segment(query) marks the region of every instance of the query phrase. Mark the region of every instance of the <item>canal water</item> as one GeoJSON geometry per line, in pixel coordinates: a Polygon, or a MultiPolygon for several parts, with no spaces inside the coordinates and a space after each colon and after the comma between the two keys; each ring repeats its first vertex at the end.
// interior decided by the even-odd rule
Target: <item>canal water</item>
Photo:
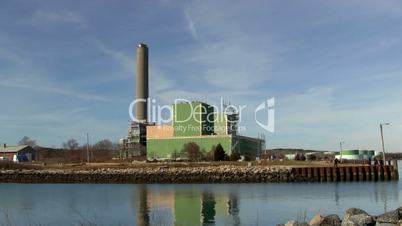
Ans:
{"type": "MultiPolygon", "coordinates": [[[[183,184],[179,185],[171,184],[139,185],[129,184],[125,185],[103,184],[0,184],[0,225],[94,225],[136,225],[275,225],[279,223],[284,223],[291,219],[300,220],[310,220],[314,214],[319,213],[323,215],[335,213],[342,215],[347,208],[356,207],[364,209],[371,214],[377,214],[394,209],[402,205],[400,198],[402,194],[402,181],[397,182],[351,182],[329,183],[233,184],[183,184]]],[[[398,162],[401,169],[402,162],[398,162]]]]}

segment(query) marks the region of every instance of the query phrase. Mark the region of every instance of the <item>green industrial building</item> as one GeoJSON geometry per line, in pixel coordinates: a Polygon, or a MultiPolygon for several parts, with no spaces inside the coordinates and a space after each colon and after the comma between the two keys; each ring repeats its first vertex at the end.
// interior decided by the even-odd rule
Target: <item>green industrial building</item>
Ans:
{"type": "Polygon", "coordinates": [[[196,143],[202,152],[206,153],[212,150],[220,143],[227,155],[236,153],[247,158],[254,159],[260,155],[261,150],[265,149],[265,140],[243,136],[237,134],[237,127],[238,115],[232,112],[228,113],[218,113],[214,111],[214,107],[202,102],[195,101],[193,102],[187,102],[177,103],[172,106],[172,125],[157,125],[147,126],[147,157],[153,159],[169,159],[176,158],[177,154],[181,152],[186,144],[191,143],[196,143]]]}

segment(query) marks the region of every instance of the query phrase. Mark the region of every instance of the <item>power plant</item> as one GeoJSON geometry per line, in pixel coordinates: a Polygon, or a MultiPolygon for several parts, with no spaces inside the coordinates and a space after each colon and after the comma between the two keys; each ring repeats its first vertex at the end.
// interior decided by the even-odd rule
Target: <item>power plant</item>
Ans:
{"type": "Polygon", "coordinates": [[[219,144],[228,156],[234,154],[250,159],[258,157],[263,149],[265,149],[265,140],[262,138],[254,138],[243,136],[237,134],[237,127],[239,115],[236,111],[232,110],[229,106],[225,106],[228,111],[222,112],[217,112],[213,106],[200,101],[186,101],[172,104],[172,120],[171,125],[155,125],[155,123],[149,121],[148,114],[147,103],[149,96],[149,75],[148,48],[146,44],[140,43],[137,48],[136,53],[136,90],[135,119],[132,123],[128,131],[128,135],[126,139],[122,139],[121,142],[127,154],[126,157],[146,156],[149,159],[156,159],[160,160],[184,158],[182,151],[186,145],[195,143],[201,152],[206,153],[213,151],[219,144]]]}

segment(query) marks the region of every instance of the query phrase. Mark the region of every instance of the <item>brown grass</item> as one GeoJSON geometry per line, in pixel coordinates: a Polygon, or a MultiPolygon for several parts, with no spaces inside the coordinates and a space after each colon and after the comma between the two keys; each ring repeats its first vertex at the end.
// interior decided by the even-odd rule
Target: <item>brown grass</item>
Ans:
{"type": "MultiPolygon", "coordinates": [[[[0,169],[39,169],[55,169],[78,170],[92,170],[109,168],[112,169],[146,168],[157,168],[161,167],[178,168],[198,167],[213,166],[247,166],[250,162],[252,166],[271,167],[328,167],[333,166],[333,163],[325,161],[262,161],[240,162],[227,161],[215,162],[140,162],[140,161],[131,163],[125,162],[80,163],[71,163],[67,164],[61,163],[15,163],[7,161],[0,161],[0,169]]],[[[352,165],[354,164],[343,164],[338,166],[345,166],[352,165]]]]}
{"type": "Polygon", "coordinates": [[[27,169],[40,169],[44,168],[39,165],[35,165],[26,163],[15,163],[11,161],[0,161],[0,169],[7,170],[27,169]]]}
{"type": "Polygon", "coordinates": [[[272,167],[276,166],[287,167],[314,167],[331,166],[334,164],[323,161],[310,161],[312,162],[304,161],[264,161],[240,162],[223,161],[219,162],[152,162],[143,162],[125,163],[119,162],[97,163],[72,163],[68,164],[52,163],[22,163],[4,162],[0,162],[0,169],[60,169],[83,170],[92,170],[106,168],[117,169],[138,168],[142,168],[147,167],[147,168],[170,167],[174,168],[175,167],[179,168],[182,167],[186,168],[188,167],[223,166],[247,166],[250,162],[252,166],[272,167]]]}

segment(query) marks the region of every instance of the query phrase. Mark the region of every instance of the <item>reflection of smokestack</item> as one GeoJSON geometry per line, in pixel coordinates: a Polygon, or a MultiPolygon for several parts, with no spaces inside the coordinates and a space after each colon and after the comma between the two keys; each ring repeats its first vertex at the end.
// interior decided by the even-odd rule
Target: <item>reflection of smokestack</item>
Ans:
{"type": "MultiPolygon", "coordinates": [[[[136,96],[137,100],[141,100],[142,99],[147,100],[149,96],[148,83],[148,48],[146,44],[140,43],[137,48],[136,53],[137,60],[136,65],[136,96]]],[[[147,103],[145,102],[137,102],[136,107],[136,117],[139,122],[147,122],[147,103]]]]}

